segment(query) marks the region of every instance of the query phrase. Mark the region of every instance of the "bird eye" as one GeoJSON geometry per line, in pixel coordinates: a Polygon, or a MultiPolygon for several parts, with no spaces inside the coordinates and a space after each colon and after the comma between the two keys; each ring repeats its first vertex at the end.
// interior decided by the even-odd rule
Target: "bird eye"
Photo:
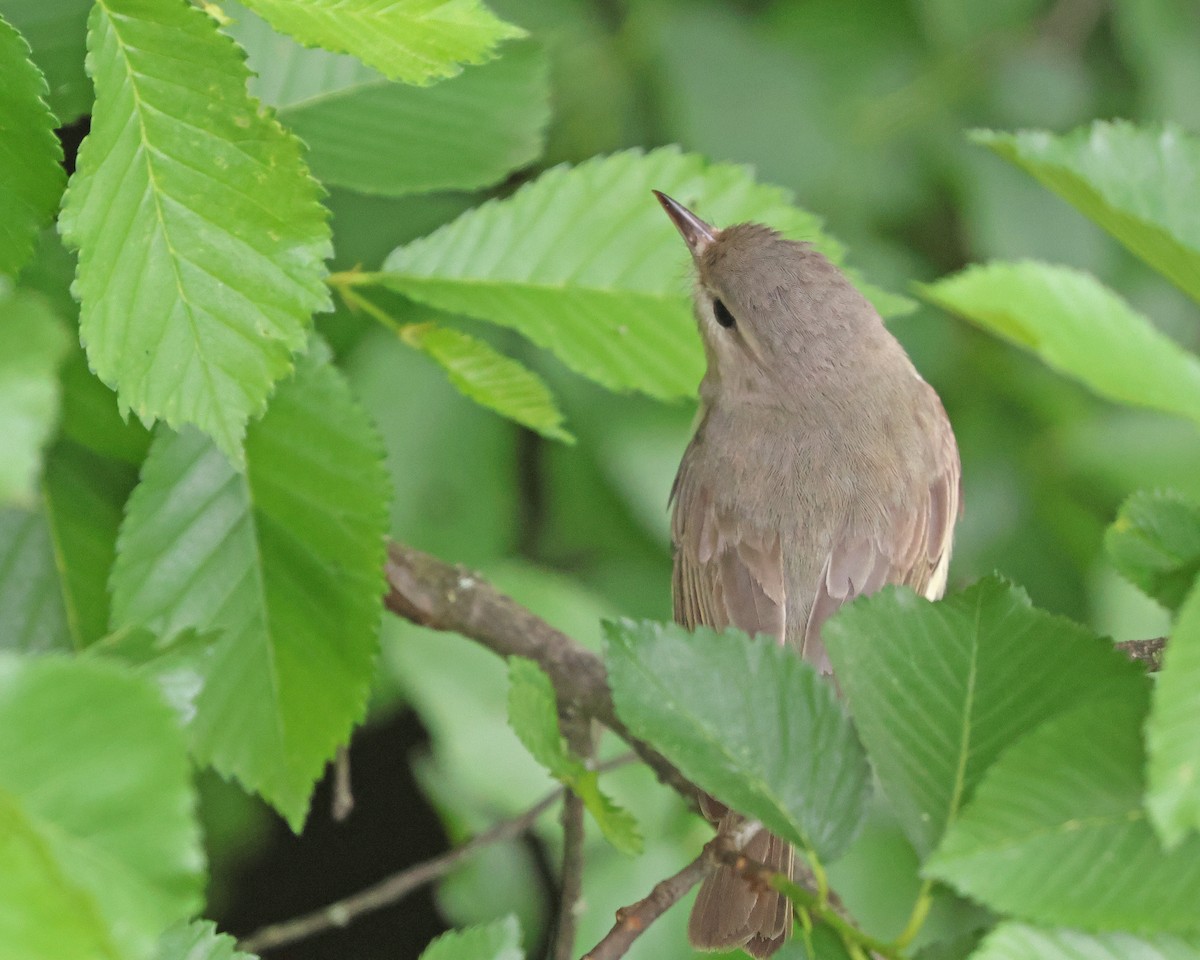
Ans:
{"type": "Polygon", "coordinates": [[[736,320],[725,305],[721,299],[713,299],[713,309],[716,320],[723,328],[733,328],[736,324],[736,320]]]}

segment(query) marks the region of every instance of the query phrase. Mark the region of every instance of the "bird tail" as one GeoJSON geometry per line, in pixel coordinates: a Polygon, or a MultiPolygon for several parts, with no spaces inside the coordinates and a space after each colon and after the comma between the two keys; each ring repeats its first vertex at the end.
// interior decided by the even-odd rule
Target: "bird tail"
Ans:
{"type": "MultiPolygon", "coordinates": [[[[699,950],[727,950],[740,947],[754,957],[765,958],[774,953],[790,936],[792,925],[792,909],[788,900],[776,891],[756,889],[729,867],[720,867],[702,883],[689,920],[688,937],[692,946],[699,950]]],[[[761,862],[772,870],[791,878],[795,853],[791,845],[765,830],[759,831],[742,849],[747,858],[761,862]]],[[[736,815],[726,815],[721,821],[719,831],[728,832],[745,821],[736,815]]]]}

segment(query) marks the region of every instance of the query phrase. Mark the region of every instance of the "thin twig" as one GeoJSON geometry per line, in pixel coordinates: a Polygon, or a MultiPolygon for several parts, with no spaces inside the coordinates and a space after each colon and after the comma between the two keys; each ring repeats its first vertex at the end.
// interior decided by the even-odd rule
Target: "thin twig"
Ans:
{"type": "Polygon", "coordinates": [[[699,883],[719,867],[718,850],[729,846],[733,842],[728,834],[719,834],[706,844],[699,856],[676,874],[656,884],[648,896],[638,902],[617,911],[615,924],[600,942],[590,951],[583,956],[583,960],[616,960],[624,955],[640,935],[655,921],[699,883]]]}
{"type": "Polygon", "coordinates": [[[497,824],[444,854],[399,872],[362,891],[291,920],[265,926],[240,941],[237,948],[249,953],[259,953],[307,938],[328,930],[345,927],[360,916],[397,902],[413,891],[439,878],[480,848],[514,838],[529,830],[541,815],[555,804],[564,793],[558,788],[521,814],[497,824]]]}
{"type": "Polygon", "coordinates": [[[473,570],[452,564],[394,541],[389,545],[386,572],[389,590],[384,603],[391,612],[422,626],[462,634],[502,656],[521,656],[533,659],[549,674],[560,700],[584,715],[599,721],[628,743],[664,784],[670,786],[695,807],[696,788],[664,756],[633,736],[616,715],[601,658],[499,591],[473,570]]]}
{"type": "Polygon", "coordinates": [[[335,822],[344,822],[354,809],[354,800],[351,784],[351,775],[349,749],[346,745],[338,749],[334,762],[334,773],[331,803],[331,815],[335,822]]]}
{"type": "MultiPolygon", "coordinates": [[[[563,854],[560,884],[560,900],[552,956],[554,960],[569,960],[574,954],[578,920],[582,899],[582,887],[584,867],[584,803],[573,791],[564,796],[561,819],[563,831],[563,854]]],[[[572,752],[586,761],[590,759],[594,750],[590,719],[575,714],[568,708],[560,710],[560,722],[565,737],[572,752]]]]}

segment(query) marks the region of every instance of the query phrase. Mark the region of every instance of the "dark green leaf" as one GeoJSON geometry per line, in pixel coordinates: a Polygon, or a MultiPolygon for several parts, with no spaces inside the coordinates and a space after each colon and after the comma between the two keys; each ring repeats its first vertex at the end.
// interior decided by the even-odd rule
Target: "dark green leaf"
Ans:
{"type": "Polygon", "coordinates": [[[692,634],[676,624],[606,622],[608,674],[618,714],[636,735],[653,744],[691,780],[730,807],[759,820],[773,832],[831,861],[843,851],[862,820],[869,787],[868,769],[862,749],[829,684],[791,650],[764,639],[751,640],[736,630],[720,634],[703,627],[692,634]]]}
{"type": "Polygon", "coordinates": [[[312,172],[323,181],[366,193],[394,196],[437,190],[469,190],[491,185],[540,157],[550,110],[546,58],[538,44],[523,41],[505,46],[502,57],[432,86],[419,89],[390,80],[351,57],[303,47],[277,33],[254,14],[234,8],[230,33],[247,49],[249,66],[257,76],[251,81],[250,91],[278,109],[280,118],[306,143],[312,172]]]}
{"type": "Polygon", "coordinates": [[[0,276],[15,276],[32,253],[37,232],[50,221],[63,188],[62,151],[54,132],[56,121],[45,104],[47,89],[44,77],[29,59],[30,48],[21,35],[0,16],[0,75],[5,79],[0,88],[0,200],[0,276]]]}
{"type": "Polygon", "coordinates": [[[1200,505],[1175,492],[1142,492],[1134,493],[1122,506],[1113,524],[1106,533],[1105,547],[1114,564],[1123,575],[1149,595],[1171,610],[1179,608],[1200,571],[1200,505]]]}
{"type": "Polygon", "coordinates": [[[122,527],[113,579],[113,626],[146,628],[166,638],[189,629],[220,637],[193,666],[204,682],[187,727],[197,758],[262,794],[298,829],[305,819],[310,791],[327,761],[363,714],[374,660],[380,612],[388,488],[377,437],[336,371],[307,355],[298,364],[295,376],[280,386],[265,417],[251,425],[246,440],[247,474],[237,473],[213,444],[196,432],[157,435],[122,527]]]}
{"type": "Polygon", "coordinates": [[[68,124],[89,111],[92,101],[92,90],[85,71],[87,19],[90,6],[89,0],[5,0],[4,15],[23,35],[32,49],[33,59],[48,81],[48,103],[60,124],[68,124]]]}
{"type": "Polygon", "coordinates": [[[1046,722],[1006,751],[986,773],[975,794],[926,865],[927,872],[995,910],[1037,923],[1148,933],[1200,931],[1200,914],[1195,909],[1200,892],[1200,838],[1189,839],[1167,854],[1160,845],[1142,807],[1144,753],[1140,736],[1150,694],[1145,676],[1130,678],[1104,700],[1091,699],[1046,722]]]}
{"type": "Polygon", "coordinates": [[[822,632],[841,688],[882,785],[914,846],[923,854],[932,848],[970,797],[982,774],[1008,746],[1040,723],[1084,699],[1105,699],[1142,671],[1082,626],[1033,608],[1023,590],[990,577],[960,593],[933,604],[902,588],[889,589],[842,609],[822,632]]]}

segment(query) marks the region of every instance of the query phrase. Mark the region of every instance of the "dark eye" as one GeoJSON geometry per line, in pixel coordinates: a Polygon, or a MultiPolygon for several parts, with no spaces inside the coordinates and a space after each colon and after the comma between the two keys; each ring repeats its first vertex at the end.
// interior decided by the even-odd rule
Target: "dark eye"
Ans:
{"type": "Polygon", "coordinates": [[[721,299],[714,299],[713,304],[714,315],[718,323],[725,328],[733,328],[736,324],[736,320],[725,305],[721,299]]]}

